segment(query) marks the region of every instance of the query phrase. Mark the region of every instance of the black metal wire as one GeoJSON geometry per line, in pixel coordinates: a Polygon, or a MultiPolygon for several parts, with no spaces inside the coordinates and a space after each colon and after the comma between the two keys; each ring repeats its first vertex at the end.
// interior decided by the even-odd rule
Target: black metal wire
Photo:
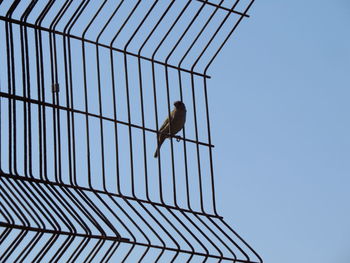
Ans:
{"type": "Polygon", "coordinates": [[[205,261],[263,262],[262,258],[225,222],[216,209],[212,139],[210,131],[208,69],[247,13],[254,1],[180,1],[53,1],[0,1],[0,33],[6,41],[0,42],[0,219],[0,262],[48,261],[53,262],[190,262],[205,261]],[[154,159],[150,151],[156,148],[159,122],[169,116],[175,100],[181,100],[186,104],[188,119],[180,137],[170,135],[170,141],[164,143],[159,159],[154,159]],[[239,2],[245,10],[236,10],[239,2]],[[184,143],[179,147],[174,138],[184,143]]]}

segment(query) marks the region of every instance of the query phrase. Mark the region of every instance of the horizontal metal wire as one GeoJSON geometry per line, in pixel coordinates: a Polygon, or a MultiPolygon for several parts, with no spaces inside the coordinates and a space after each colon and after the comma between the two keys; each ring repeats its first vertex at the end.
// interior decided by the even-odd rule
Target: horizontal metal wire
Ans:
{"type": "Polygon", "coordinates": [[[12,228],[17,229],[42,233],[54,234],[61,235],[65,235],[79,237],[93,238],[95,239],[110,240],[120,242],[128,242],[131,240],[129,239],[123,238],[119,238],[114,236],[94,235],[83,234],[79,233],[70,233],[72,232],[54,230],[37,228],[28,226],[19,225],[6,223],[0,222],[0,227],[12,228]]]}
{"type": "Polygon", "coordinates": [[[85,187],[78,186],[67,184],[54,182],[46,180],[41,180],[39,179],[20,176],[16,176],[8,174],[3,173],[2,172],[0,176],[1,176],[17,180],[33,182],[38,183],[44,183],[49,185],[56,186],[71,188],[76,190],[80,190],[89,191],[95,193],[107,194],[111,196],[120,197],[124,199],[144,202],[145,203],[176,210],[184,211],[185,212],[190,212],[194,214],[208,216],[215,218],[222,218],[224,217],[218,215],[207,213],[199,212],[188,209],[178,207],[150,201],[148,200],[126,196],[120,194],[116,194],[111,192],[107,192],[102,190],[93,189],[85,187]]]}
{"type": "Polygon", "coordinates": [[[84,190],[56,184],[52,185],[47,182],[39,182],[35,180],[22,180],[21,178],[0,174],[1,186],[0,195],[2,199],[0,212],[1,218],[0,227],[53,235],[85,238],[126,243],[139,246],[159,249],[225,260],[233,260],[237,262],[255,262],[252,258],[256,256],[254,251],[234,232],[229,235],[230,229],[224,230],[226,226],[222,218],[218,218],[214,216],[197,214],[193,216],[193,212],[165,207],[157,210],[153,204],[147,207],[141,199],[132,204],[124,198],[113,196],[108,193],[96,193],[92,196],[84,190]],[[191,242],[193,246],[199,245],[198,249],[189,250],[187,244],[191,235],[196,238],[191,242]],[[155,231],[157,238],[145,239],[147,230],[155,231]],[[224,256],[223,251],[228,249],[233,257],[224,256]],[[175,239],[173,241],[165,236],[170,236],[170,232],[175,239]],[[163,224],[158,220],[167,219],[163,224]],[[41,199],[37,198],[40,190],[41,199]],[[211,231],[212,238],[208,238],[211,231]],[[91,199],[94,195],[97,199],[91,199]],[[151,218],[147,219],[147,213],[151,218]],[[136,224],[141,227],[135,228],[136,224]],[[160,240],[163,245],[159,245],[160,240]]]}
{"type": "Polygon", "coordinates": [[[204,262],[208,260],[258,263],[264,260],[230,227],[216,211],[213,153],[209,114],[208,69],[247,13],[254,0],[218,1],[109,1],[105,0],[87,1],[0,1],[0,33],[3,37],[0,47],[0,236],[0,262],[77,262],[204,262]],[[173,101],[183,101],[187,110],[186,122],[180,136],[169,134],[157,160],[151,153],[158,144],[158,137],[162,119],[171,116],[173,101]],[[182,143],[175,145],[173,138],[182,143]],[[238,4],[244,11],[237,11],[238,4]]]}
{"type": "Polygon", "coordinates": [[[216,7],[220,9],[226,10],[226,11],[234,13],[240,15],[244,17],[250,17],[249,15],[241,12],[235,11],[237,10],[230,9],[220,5],[218,5],[209,1],[201,0],[196,0],[198,1],[206,4],[212,6],[216,7]]]}
{"type": "MultiPolygon", "coordinates": [[[[14,95],[2,92],[0,92],[0,97],[2,97],[10,99],[17,101],[21,101],[43,106],[62,110],[74,113],[78,113],[80,114],[98,118],[116,123],[122,124],[128,126],[155,133],[159,132],[156,130],[144,127],[130,123],[118,120],[114,120],[114,119],[99,115],[75,109],[53,104],[51,103],[38,101],[38,100],[26,98],[26,97],[14,95]]],[[[193,140],[179,136],[168,134],[169,138],[170,137],[189,142],[205,146],[214,147],[216,146],[210,144],[198,141],[193,140]]]]}
{"type": "Polygon", "coordinates": [[[150,58],[124,50],[106,45],[106,44],[101,43],[87,39],[74,35],[58,31],[59,30],[51,30],[47,28],[28,23],[24,23],[20,21],[10,18],[2,16],[0,16],[0,20],[1,20],[15,24],[16,24],[43,31],[56,34],[59,35],[70,38],[83,41],[87,43],[94,44],[100,47],[107,48],[112,50],[118,52],[135,57],[139,58],[143,60],[149,61],[160,65],[179,70],[184,72],[189,73],[207,78],[212,78],[208,75],[207,75],[187,69],[179,67],[157,60],[150,58]]]}

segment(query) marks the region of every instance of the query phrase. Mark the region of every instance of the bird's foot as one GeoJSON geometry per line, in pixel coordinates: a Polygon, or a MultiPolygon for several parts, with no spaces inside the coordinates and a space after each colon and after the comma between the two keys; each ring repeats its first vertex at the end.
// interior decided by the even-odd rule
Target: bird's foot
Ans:
{"type": "Polygon", "coordinates": [[[181,136],[175,136],[177,142],[180,142],[181,138],[181,136]]]}

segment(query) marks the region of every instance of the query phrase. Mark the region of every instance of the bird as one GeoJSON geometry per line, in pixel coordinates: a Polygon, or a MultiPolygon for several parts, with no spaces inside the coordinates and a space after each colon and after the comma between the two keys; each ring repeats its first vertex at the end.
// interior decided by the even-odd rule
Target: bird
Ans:
{"type": "Polygon", "coordinates": [[[179,131],[183,129],[186,119],[186,109],[185,104],[181,101],[175,101],[174,104],[174,108],[171,112],[167,119],[164,122],[160,128],[158,132],[157,141],[158,141],[156,150],[154,154],[154,158],[157,158],[159,156],[160,148],[163,143],[165,139],[169,137],[169,134],[174,135],[178,133],[179,131]],[[170,116],[170,121],[169,119],[170,116]]]}

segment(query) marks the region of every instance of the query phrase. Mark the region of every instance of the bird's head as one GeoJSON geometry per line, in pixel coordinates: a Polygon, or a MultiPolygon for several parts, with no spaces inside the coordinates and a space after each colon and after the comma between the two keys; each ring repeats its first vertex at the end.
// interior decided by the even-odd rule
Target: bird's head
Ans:
{"type": "Polygon", "coordinates": [[[178,109],[185,109],[185,104],[183,102],[179,101],[175,101],[174,104],[174,106],[178,109]]]}

